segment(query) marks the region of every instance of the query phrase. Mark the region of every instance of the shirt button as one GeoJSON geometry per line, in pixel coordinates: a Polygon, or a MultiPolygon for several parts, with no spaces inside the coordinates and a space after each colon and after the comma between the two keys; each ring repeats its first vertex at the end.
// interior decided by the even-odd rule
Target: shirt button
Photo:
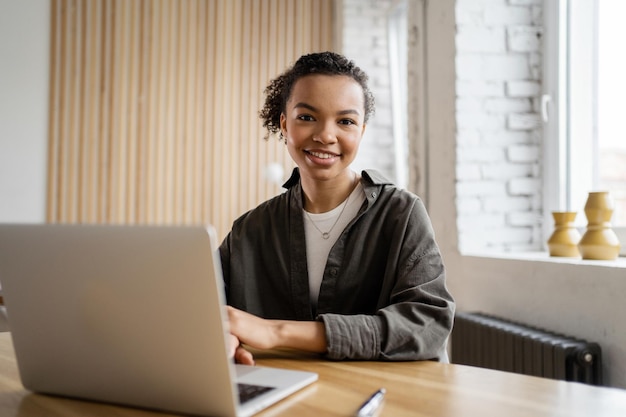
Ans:
{"type": "Polygon", "coordinates": [[[336,276],[337,274],[337,270],[336,268],[332,268],[330,271],[330,272],[332,276],[336,276]]]}
{"type": "Polygon", "coordinates": [[[377,194],[376,192],[372,192],[371,196],[372,198],[376,198],[377,194]]]}

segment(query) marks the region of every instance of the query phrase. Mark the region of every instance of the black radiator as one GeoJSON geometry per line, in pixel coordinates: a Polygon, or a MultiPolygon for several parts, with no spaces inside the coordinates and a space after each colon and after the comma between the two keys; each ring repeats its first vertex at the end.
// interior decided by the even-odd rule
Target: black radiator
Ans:
{"type": "Polygon", "coordinates": [[[595,385],[602,385],[601,349],[598,344],[559,334],[553,332],[481,313],[457,312],[451,338],[451,361],[455,363],[568,381],[573,381],[595,385]]]}

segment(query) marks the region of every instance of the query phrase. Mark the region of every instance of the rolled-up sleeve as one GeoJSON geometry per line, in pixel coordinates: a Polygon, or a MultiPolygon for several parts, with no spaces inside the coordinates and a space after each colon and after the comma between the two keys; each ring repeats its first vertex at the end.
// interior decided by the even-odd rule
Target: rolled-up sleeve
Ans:
{"type": "Polygon", "coordinates": [[[319,316],[319,319],[324,323],[327,340],[328,351],[326,355],[329,359],[340,360],[348,358],[354,359],[370,360],[379,357],[381,342],[379,337],[383,332],[383,321],[381,317],[364,315],[343,315],[328,313],[319,316]]]}

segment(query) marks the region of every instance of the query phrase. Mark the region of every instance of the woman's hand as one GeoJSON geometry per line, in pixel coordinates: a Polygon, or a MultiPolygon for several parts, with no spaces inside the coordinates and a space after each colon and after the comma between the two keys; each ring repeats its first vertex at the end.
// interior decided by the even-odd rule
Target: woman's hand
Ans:
{"type": "Polygon", "coordinates": [[[247,365],[253,365],[255,364],[253,356],[251,353],[241,346],[239,339],[235,335],[231,334],[229,336],[229,357],[235,359],[235,363],[247,365]]]}
{"type": "Polygon", "coordinates": [[[326,337],[323,322],[307,321],[270,320],[261,318],[235,308],[227,306],[231,334],[240,342],[257,349],[270,349],[280,347],[292,348],[312,352],[322,353],[326,351],[326,337]]]}
{"type": "Polygon", "coordinates": [[[240,342],[258,349],[269,349],[277,347],[276,327],[276,322],[263,319],[243,311],[227,306],[231,334],[235,336],[240,342]]]}

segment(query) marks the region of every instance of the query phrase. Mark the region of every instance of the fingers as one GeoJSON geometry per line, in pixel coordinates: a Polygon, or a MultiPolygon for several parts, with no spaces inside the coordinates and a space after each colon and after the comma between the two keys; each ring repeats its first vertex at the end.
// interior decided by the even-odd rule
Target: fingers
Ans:
{"type": "Polygon", "coordinates": [[[244,348],[240,346],[236,348],[236,349],[234,357],[235,359],[235,363],[247,365],[254,365],[255,363],[254,359],[252,354],[244,348]]]}
{"type": "Polygon", "coordinates": [[[247,365],[254,365],[255,363],[254,359],[252,354],[240,345],[239,339],[233,334],[229,334],[228,348],[228,352],[229,358],[234,358],[235,363],[247,365]]]}

